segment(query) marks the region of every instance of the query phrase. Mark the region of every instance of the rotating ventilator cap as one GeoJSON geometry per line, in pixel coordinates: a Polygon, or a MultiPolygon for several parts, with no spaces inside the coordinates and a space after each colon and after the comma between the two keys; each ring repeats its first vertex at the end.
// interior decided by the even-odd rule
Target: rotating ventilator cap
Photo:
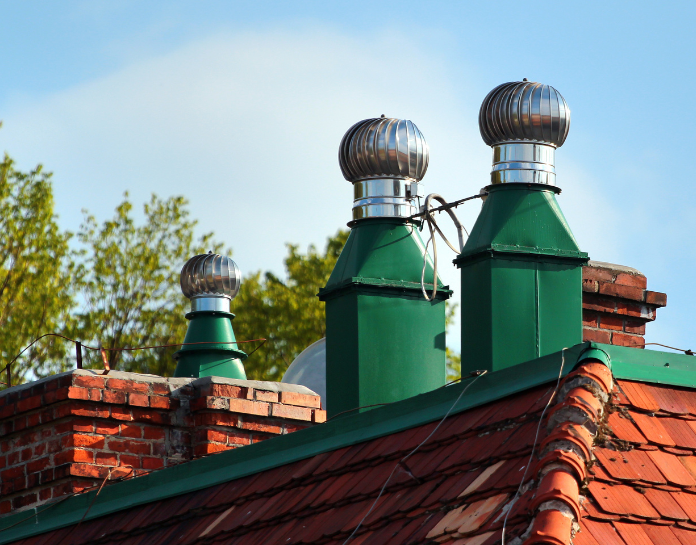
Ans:
{"type": "Polygon", "coordinates": [[[191,300],[191,310],[195,312],[200,311],[215,311],[230,312],[230,301],[235,298],[239,291],[241,284],[241,273],[235,262],[231,258],[211,253],[197,255],[188,260],[180,272],[180,284],[182,293],[191,300]]]}
{"type": "Polygon", "coordinates": [[[381,117],[361,121],[352,126],[343,137],[339,149],[339,162],[344,178],[354,184],[353,221],[377,217],[408,217],[418,212],[414,203],[415,197],[419,196],[418,183],[424,176],[428,168],[429,150],[424,137],[414,123],[408,120],[381,117]]]}
{"type": "Polygon", "coordinates": [[[511,82],[500,85],[492,90],[483,101],[479,114],[479,128],[484,142],[493,148],[493,168],[491,175],[491,184],[512,183],[533,183],[551,185],[556,184],[555,163],[555,150],[565,142],[570,126],[570,109],[561,94],[551,86],[525,80],[521,82],[511,82]]]}

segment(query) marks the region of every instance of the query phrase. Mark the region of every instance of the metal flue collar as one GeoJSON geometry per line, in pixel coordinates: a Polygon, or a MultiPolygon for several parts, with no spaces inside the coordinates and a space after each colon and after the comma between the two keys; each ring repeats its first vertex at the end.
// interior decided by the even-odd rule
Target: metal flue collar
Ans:
{"type": "Polygon", "coordinates": [[[417,184],[424,176],[428,168],[429,154],[428,146],[422,134],[414,123],[408,120],[381,117],[363,120],[355,124],[345,134],[339,146],[339,162],[344,178],[354,184],[353,221],[373,217],[408,217],[417,211],[412,201],[418,193],[417,184]]]}
{"type": "Polygon", "coordinates": [[[192,311],[218,311],[229,312],[230,302],[238,294],[241,284],[241,273],[235,262],[231,258],[211,253],[198,255],[188,260],[181,271],[180,282],[182,293],[192,301],[192,311]]]}
{"type": "Polygon", "coordinates": [[[479,114],[479,128],[484,142],[493,147],[494,153],[491,183],[536,183],[555,185],[555,149],[563,145],[567,137],[570,126],[570,109],[561,94],[551,86],[525,80],[521,82],[512,82],[499,85],[488,94],[482,103],[479,114]]]}

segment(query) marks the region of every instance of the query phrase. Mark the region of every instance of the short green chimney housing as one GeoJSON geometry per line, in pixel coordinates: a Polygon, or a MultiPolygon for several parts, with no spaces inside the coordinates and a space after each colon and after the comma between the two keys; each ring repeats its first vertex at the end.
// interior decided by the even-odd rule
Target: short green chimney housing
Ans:
{"type": "Polygon", "coordinates": [[[174,377],[196,377],[215,376],[236,379],[247,379],[242,362],[248,356],[238,348],[232,326],[234,314],[230,313],[230,302],[238,293],[241,283],[241,274],[235,262],[229,258],[211,253],[194,256],[184,266],[181,272],[180,281],[183,294],[191,300],[191,312],[186,314],[189,324],[182,348],[174,356],[177,361],[174,377]]]}
{"type": "Polygon", "coordinates": [[[555,185],[555,150],[564,143],[570,126],[570,111],[562,96],[551,86],[525,81],[499,85],[486,97],[480,109],[479,124],[483,140],[493,148],[493,170],[483,206],[464,249],[454,263],[461,269],[462,295],[462,375],[477,369],[495,371],[546,355],[582,342],[582,267],[588,260],[587,254],[581,251],[556,200],[559,190],[555,185]]]}
{"type": "Polygon", "coordinates": [[[354,187],[353,221],[349,223],[351,233],[325,288],[320,290],[319,298],[326,303],[326,367],[327,409],[329,417],[361,407],[398,401],[442,386],[445,382],[445,301],[452,293],[438,281],[439,290],[434,301],[427,301],[420,285],[425,262],[425,279],[433,279],[433,269],[418,229],[418,223],[410,217],[418,211],[415,205],[418,185],[428,167],[428,147],[418,128],[410,121],[382,117],[361,121],[349,129],[340,145],[339,160],[344,176],[354,187]]]}

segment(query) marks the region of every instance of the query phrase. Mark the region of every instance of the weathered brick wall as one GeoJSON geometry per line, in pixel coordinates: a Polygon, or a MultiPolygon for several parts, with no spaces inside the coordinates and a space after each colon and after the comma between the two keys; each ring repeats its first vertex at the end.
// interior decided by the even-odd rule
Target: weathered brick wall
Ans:
{"type": "Polygon", "coordinates": [[[583,340],[632,347],[644,348],[645,323],[655,320],[656,309],[666,306],[667,298],[666,294],[647,290],[647,278],[636,269],[608,263],[590,261],[583,269],[583,340]]]}
{"type": "Polygon", "coordinates": [[[176,379],[112,371],[104,377],[91,370],[76,370],[0,392],[0,514],[34,506],[58,497],[98,485],[112,469],[111,478],[138,475],[210,454],[264,440],[276,435],[288,433],[325,421],[325,412],[320,409],[320,398],[304,387],[272,382],[240,381],[211,377],[196,379],[176,379]]]}

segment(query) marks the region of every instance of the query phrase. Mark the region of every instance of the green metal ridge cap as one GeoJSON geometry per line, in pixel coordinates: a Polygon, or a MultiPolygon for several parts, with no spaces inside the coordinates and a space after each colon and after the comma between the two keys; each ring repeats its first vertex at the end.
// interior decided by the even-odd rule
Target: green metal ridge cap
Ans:
{"type": "Polygon", "coordinates": [[[611,361],[611,369],[615,378],[660,384],[696,388],[696,357],[678,353],[595,343],[591,343],[592,348],[600,349],[608,355],[611,361]]]}
{"type": "MultiPolygon", "coordinates": [[[[0,545],[79,523],[89,508],[85,521],[138,506],[210,487],[334,450],[420,426],[441,419],[451,410],[451,415],[557,380],[563,356],[560,351],[552,354],[505,369],[470,379],[379,408],[360,413],[345,415],[333,421],[250,445],[188,462],[104,487],[98,497],[94,498],[96,491],[79,494],[64,500],[0,518],[0,545]],[[476,381],[452,410],[452,405],[472,379],[476,381]]],[[[563,375],[568,374],[589,344],[581,343],[565,350],[563,375]]]]}

